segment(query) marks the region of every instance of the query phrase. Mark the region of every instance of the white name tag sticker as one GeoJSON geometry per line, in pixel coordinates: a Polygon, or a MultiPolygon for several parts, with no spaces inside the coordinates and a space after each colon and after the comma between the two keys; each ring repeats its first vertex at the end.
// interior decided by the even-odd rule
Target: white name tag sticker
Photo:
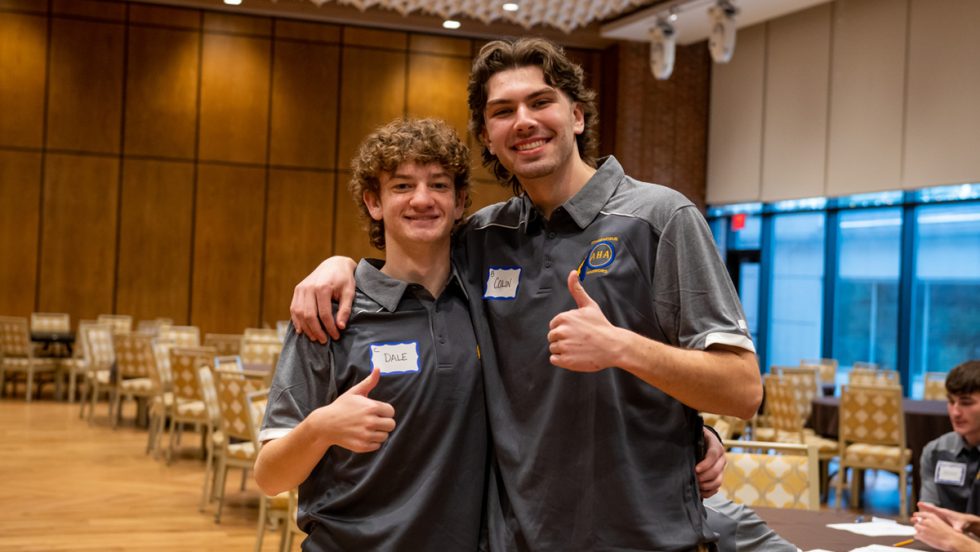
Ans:
{"type": "Polygon", "coordinates": [[[388,343],[375,343],[370,345],[372,369],[376,367],[380,369],[381,375],[417,372],[420,371],[420,356],[418,350],[418,342],[388,343]]]}
{"type": "Polygon", "coordinates": [[[490,267],[488,271],[488,275],[485,287],[484,299],[512,300],[516,297],[520,281],[521,267],[490,267]]]}
{"type": "Polygon", "coordinates": [[[965,478],[967,466],[963,463],[939,460],[937,463],[935,471],[935,482],[941,484],[961,486],[965,483],[965,478]]]}

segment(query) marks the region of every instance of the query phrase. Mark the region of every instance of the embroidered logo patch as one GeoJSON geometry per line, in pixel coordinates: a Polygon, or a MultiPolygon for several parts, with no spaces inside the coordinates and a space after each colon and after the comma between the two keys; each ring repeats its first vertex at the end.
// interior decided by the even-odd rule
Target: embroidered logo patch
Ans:
{"type": "Polygon", "coordinates": [[[618,237],[606,237],[593,241],[588,251],[578,269],[579,277],[581,283],[587,275],[599,273],[608,273],[608,268],[614,261],[616,257],[616,245],[618,241],[618,237]]]}
{"type": "Polygon", "coordinates": [[[512,300],[516,298],[520,281],[521,267],[489,267],[488,271],[488,275],[485,286],[484,299],[505,300],[512,300]]]}

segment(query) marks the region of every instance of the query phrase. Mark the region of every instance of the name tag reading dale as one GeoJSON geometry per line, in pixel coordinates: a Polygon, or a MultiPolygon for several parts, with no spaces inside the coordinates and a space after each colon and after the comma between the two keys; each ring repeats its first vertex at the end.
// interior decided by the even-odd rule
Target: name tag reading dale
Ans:
{"type": "Polygon", "coordinates": [[[377,366],[382,374],[394,374],[416,372],[420,371],[420,359],[417,341],[397,343],[376,343],[370,345],[372,369],[377,366]]]}
{"type": "Polygon", "coordinates": [[[958,462],[946,461],[941,460],[937,462],[935,473],[935,482],[941,484],[961,486],[965,483],[966,468],[966,464],[958,462]]]}

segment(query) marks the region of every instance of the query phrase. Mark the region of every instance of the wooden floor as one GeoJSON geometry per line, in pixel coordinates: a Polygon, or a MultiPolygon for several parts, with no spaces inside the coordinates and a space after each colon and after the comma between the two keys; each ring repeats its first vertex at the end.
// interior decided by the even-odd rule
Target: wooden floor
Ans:
{"type": "MultiPolygon", "coordinates": [[[[94,425],[78,418],[78,405],[44,400],[27,403],[22,399],[0,398],[0,551],[116,551],[211,550],[250,551],[255,547],[259,492],[250,478],[243,493],[240,489],[241,470],[229,472],[228,496],[220,525],[214,523],[214,506],[202,513],[198,509],[204,473],[204,461],[194,455],[195,434],[185,435],[186,453],[169,465],[144,454],[147,430],[133,427],[134,410],[124,410],[124,423],[116,430],[109,427],[106,404],[99,404],[94,425]]],[[[262,551],[278,550],[280,534],[267,532],[262,551]]],[[[299,550],[298,538],[292,549],[299,550]]]]}

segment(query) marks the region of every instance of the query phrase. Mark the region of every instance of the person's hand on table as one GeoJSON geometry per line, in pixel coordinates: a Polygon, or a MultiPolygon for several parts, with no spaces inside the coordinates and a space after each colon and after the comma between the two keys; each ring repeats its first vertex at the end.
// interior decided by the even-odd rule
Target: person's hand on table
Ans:
{"type": "Polygon", "coordinates": [[[727,464],[724,447],[713,432],[707,429],[703,429],[706,446],[705,456],[695,467],[695,472],[698,478],[699,488],[703,499],[713,496],[720,489],[723,479],[724,470],[727,464]]]}
{"type": "Polygon", "coordinates": [[[959,532],[963,532],[980,530],[980,517],[940,507],[927,502],[919,501],[917,505],[920,513],[928,513],[935,516],[959,532]]]}
{"type": "Polygon", "coordinates": [[[915,539],[929,546],[945,552],[980,552],[980,543],[974,540],[953,527],[937,514],[926,511],[920,511],[913,514],[911,518],[915,528],[915,539]]]}
{"type": "Polygon", "coordinates": [[[290,307],[291,319],[296,332],[304,334],[312,340],[325,343],[328,335],[335,340],[340,339],[340,330],[345,329],[350,313],[355,291],[354,272],[356,265],[352,258],[335,256],[324,261],[295,287],[290,307]],[[335,319],[332,300],[339,302],[335,319]]]}

